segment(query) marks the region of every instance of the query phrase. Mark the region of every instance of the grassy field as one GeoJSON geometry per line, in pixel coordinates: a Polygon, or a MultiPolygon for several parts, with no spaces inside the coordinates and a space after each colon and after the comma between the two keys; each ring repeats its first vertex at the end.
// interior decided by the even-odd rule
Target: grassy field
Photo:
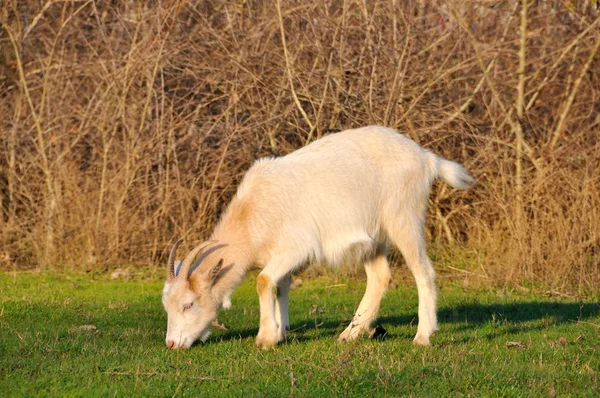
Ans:
{"type": "Polygon", "coordinates": [[[468,395],[501,396],[598,396],[600,392],[600,307],[597,300],[577,301],[530,295],[508,290],[476,290],[449,283],[440,287],[440,331],[429,348],[412,346],[412,338],[416,331],[416,288],[403,284],[391,289],[384,300],[378,323],[389,332],[383,338],[338,345],[336,335],[342,331],[362,295],[364,280],[334,279],[323,277],[307,280],[292,291],[290,312],[293,331],[289,334],[287,343],[268,351],[258,350],[253,343],[258,323],[258,308],[253,275],[233,294],[233,309],[223,313],[220,319],[229,330],[215,330],[208,343],[195,345],[190,351],[168,351],[164,342],[166,318],[160,303],[161,282],[158,278],[144,278],[134,275],[132,279],[110,281],[107,277],[76,274],[49,275],[24,273],[0,273],[0,390],[3,396],[197,396],[286,395],[309,396],[382,396],[403,395],[426,396],[468,395]]]}

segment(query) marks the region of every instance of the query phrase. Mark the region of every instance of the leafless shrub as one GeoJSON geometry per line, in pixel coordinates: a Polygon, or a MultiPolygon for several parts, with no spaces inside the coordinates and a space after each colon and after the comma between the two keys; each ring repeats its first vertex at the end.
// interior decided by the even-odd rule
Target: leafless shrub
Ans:
{"type": "Polygon", "coordinates": [[[260,156],[284,154],[324,134],[369,124],[381,124],[400,129],[421,144],[446,157],[465,163],[480,183],[472,192],[460,194],[440,185],[431,198],[429,231],[441,254],[459,242],[472,261],[465,264],[498,283],[538,281],[555,289],[589,291],[600,282],[600,140],[599,10],[597,2],[509,1],[335,1],[319,2],[205,1],[201,2],[69,1],[11,1],[0,12],[0,178],[2,267],[17,268],[64,265],[79,268],[126,263],[157,263],[176,236],[200,240],[212,226],[251,161],[260,156]]]}

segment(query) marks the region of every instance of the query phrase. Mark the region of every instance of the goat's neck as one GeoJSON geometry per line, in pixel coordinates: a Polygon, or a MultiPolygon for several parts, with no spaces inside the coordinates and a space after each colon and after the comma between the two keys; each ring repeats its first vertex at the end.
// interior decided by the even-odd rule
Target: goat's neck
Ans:
{"type": "Polygon", "coordinates": [[[216,263],[223,258],[223,265],[222,276],[216,280],[212,290],[215,298],[221,304],[224,298],[229,297],[233,291],[243,280],[249,269],[252,264],[251,255],[251,248],[247,246],[247,241],[236,236],[229,235],[228,237],[220,236],[215,231],[210,240],[216,240],[221,248],[213,253],[214,258],[212,262],[216,263]]]}
{"type": "Polygon", "coordinates": [[[215,252],[215,256],[220,256],[216,260],[223,259],[223,276],[216,281],[213,290],[213,294],[218,301],[222,303],[223,298],[230,296],[232,292],[243,280],[246,274],[255,261],[255,254],[250,237],[248,225],[249,219],[249,215],[252,209],[251,203],[235,197],[226,210],[221,220],[212,233],[211,240],[218,241],[221,248],[215,252]]]}

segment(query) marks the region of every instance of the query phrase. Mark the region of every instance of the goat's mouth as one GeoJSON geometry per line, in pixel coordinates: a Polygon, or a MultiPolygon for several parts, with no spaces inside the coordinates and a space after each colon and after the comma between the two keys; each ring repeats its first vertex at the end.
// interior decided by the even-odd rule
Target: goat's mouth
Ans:
{"type": "Polygon", "coordinates": [[[205,343],[211,333],[210,326],[200,332],[194,337],[190,338],[183,338],[178,342],[174,340],[170,339],[166,339],[166,344],[169,349],[177,350],[178,349],[189,349],[197,342],[205,343]]]}
{"type": "Polygon", "coordinates": [[[185,349],[189,348],[189,345],[185,344],[187,343],[187,340],[185,338],[184,340],[178,343],[173,340],[167,340],[166,343],[167,347],[172,350],[185,349]]]}
{"type": "Polygon", "coordinates": [[[187,349],[191,346],[195,339],[193,336],[189,336],[185,337],[182,335],[177,335],[176,337],[172,337],[172,335],[167,334],[166,343],[168,349],[176,350],[181,349],[187,349]]]}

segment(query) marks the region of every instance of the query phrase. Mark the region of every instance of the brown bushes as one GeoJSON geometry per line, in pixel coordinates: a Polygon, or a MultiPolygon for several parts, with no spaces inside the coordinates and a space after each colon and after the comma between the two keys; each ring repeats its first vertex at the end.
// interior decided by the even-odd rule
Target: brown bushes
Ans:
{"type": "Polygon", "coordinates": [[[439,253],[456,253],[452,244],[460,241],[467,269],[499,282],[533,283],[557,290],[591,291],[600,281],[600,142],[599,12],[595,1],[567,2],[535,1],[524,11],[521,2],[359,1],[302,2],[222,1],[186,2],[87,1],[41,2],[12,0],[1,12],[0,49],[1,134],[0,177],[2,267],[20,269],[48,264],[83,268],[127,262],[142,264],[163,261],[167,246],[182,235],[192,242],[206,236],[248,166],[259,156],[284,154],[327,133],[370,124],[391,125],[444,156],[464,163],[480,183],[466,195],[436,185],[431,201],[429,230],[439,253]]]}

